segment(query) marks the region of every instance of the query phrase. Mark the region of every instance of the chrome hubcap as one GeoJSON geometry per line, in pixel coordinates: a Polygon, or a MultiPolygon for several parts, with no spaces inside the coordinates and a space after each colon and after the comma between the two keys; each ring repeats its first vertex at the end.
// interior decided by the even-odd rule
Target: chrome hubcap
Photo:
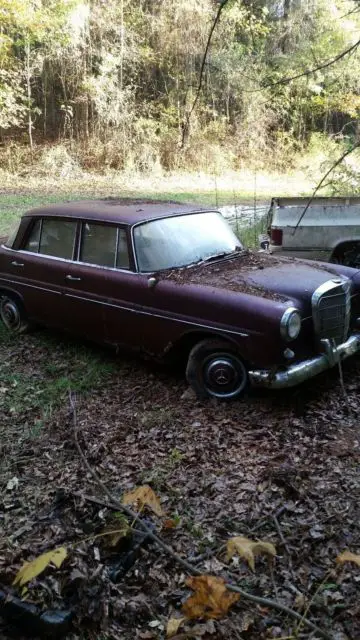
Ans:
{"type": "Polygon", "coordinates": [[[6,327],[11,330],[15,330],[18,329],[21,323],[21,318],[19,310],[15,302],[6,298],[1,301],[1,318],[6,327]]]}
{"type": "Polygon", "coordinates": [[[216,397],[229,398],[238,394],[245,387],[246,381],[246,371],[243,364],[236,356],[224,355],[220,355],[215,358],[213,357],[205,363],[204,372],[204,378],[209,393],[216,397]]]}

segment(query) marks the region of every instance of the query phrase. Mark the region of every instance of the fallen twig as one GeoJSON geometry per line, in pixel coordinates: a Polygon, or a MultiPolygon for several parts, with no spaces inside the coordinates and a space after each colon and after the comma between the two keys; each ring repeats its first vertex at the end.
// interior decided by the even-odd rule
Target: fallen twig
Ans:
{"type": "Polygon", "coordinates": [[[283,534],[280,524],[276,515],[275,513],[273,516],[273,520],[279,536],[285,550],[288,556],[290,572],[294,580],[294,575],[291,556],[291,552],[283,534]]]}
{"type": "MultiPolygon", "coordinates": [[[[174,552],[172,548],[161,540],[141,519],[138,514],[130,508],[114,498],[109,490],[89,463],[86,458],[81,448],[78,437],[78,431],[76,401],[75,395],[70,392],[69,395],[70,406],[73,419],[73,427],[75,444],[80,456],[81,460],[100,488],[106,495],[109,499],[111,507],[123,512],[135,521],[143,531],[147,533],[148,537],[170,556],[176,563],[180,565],[192,575],[202,575],[202,572],[195,567],[186,560],[174,552]]],[[[332,636],[305,617],[299,614],[285,605],[272,599],[256,596],[229,582],[225,585],[231,591],[239,594],[245,599],[260,605],[278,610],[290,616],[298,621],[300,625],[306,626],[316,632],[323,638],[327,640],[332,640],[332,636]]]]}

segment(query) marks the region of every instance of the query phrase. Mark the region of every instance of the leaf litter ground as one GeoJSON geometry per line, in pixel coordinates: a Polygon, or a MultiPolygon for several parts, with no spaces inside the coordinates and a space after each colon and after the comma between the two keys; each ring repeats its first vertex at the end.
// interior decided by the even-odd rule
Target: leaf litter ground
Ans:
{"type": "MultiPolygon", "coordinates": [[[[181,606],[191,592],[185,583],[187,577],[174,560],[152,545],[142,547],[135,563],[116,584],[109,579],[123,543],[121,535],[111,543],[108,536],[94,536],[124,526],[123,517],[82,497],[91,495],[104,500],[100,489],[83,466],[75,446],[68,391],[77,393],[79,441],[89,462],[116,498],[146,483],[158,494],[169,524],[158,533],[175,552],[195,565],[204,573],[232,580],[250,593],[274,599],[308,616],[337,640],[360,638],[359,568],[354,565],[335,566],[336,555],[347,549],[357,554],[360,550],[359,405],[360,361],[353,361],[344,366],[345,399],[335,370],[295,390],[281,393],[251,392],[245,400],[223,405],[217,401],[199,402],[188,389],[180,372],[42,331],[9,340],[1,333],[0,393],[2,497],[0,507],[0,584],[9,588],[22,563],[61,545],[70,553],[60,569],[49,569],[30,584],[26,599],[43,609],[72,608],[74,612],[73,638],[143,639],[164,638],[168,619],[180,615],[181,606]],[[257,557],[254,573],[243,560],[226,561],[226,541],[235,535],[264,540],[276,546],[277,556],[273,565],[264,557],[257,557]]],[[[195,621],[177,632],[179,637],[266,639],[280,637],[316,638],[316,634],[298,626],[291,618],[270,608],[256,606],[240,598],[225,618],[215,621],[195,621]]],[[[14,632],[4,621],[0,629],[3,638],[14,632]]],[[[146,518],[159,528],[161,520],[144,512],[146,518]]]]}

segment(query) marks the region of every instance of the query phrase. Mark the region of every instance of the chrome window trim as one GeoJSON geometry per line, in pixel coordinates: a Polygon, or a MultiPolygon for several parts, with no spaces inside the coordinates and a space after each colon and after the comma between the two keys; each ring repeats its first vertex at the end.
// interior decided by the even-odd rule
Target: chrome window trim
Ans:
{"type": "Polygon", "coordinates": [[[122,272],[138,276],[139,275],[145,275],[128,269],[102,266],[91,263],[87,263],[76,260],[72,260],[49,255],[45,254],[36,253],[31,251],[27,251],[23,249],[16,250],[6,247],[2,245],[2,249],[3,248],[9,251],[14,251],[18,254],[23,254],[27,256],[35,256],[43,258],[62,262],[66,264],[70,264],[75,266],[80,265],[95,268],[95,269],[108,270],[115,272],[122,272]]]}
{"type": "Polygon", "coordinates": [[[120,231],[119,227],[117,227],[116,240],[115,247],[114,264],[114,268],[118,267],[117,266],[118,258],[119,238],[119,231],[120,231]]]}

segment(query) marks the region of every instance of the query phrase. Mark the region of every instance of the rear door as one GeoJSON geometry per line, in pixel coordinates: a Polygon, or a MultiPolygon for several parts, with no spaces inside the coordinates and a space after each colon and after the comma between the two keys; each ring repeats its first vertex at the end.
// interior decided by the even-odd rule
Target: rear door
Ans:
{"type": "Polygon", "coordinates": [[[62,328],[64,320],[65,311],[63,294],[64,274],[67,264],[72,262],[76,243],[77,223],[75,219],[45,218],[34,218],[30,225],[22,246],[19,250],[7,249],[8,265],[7,271],[13,287],[23,298],[25,308],[29,318],[47,326],[62,328]]]}

